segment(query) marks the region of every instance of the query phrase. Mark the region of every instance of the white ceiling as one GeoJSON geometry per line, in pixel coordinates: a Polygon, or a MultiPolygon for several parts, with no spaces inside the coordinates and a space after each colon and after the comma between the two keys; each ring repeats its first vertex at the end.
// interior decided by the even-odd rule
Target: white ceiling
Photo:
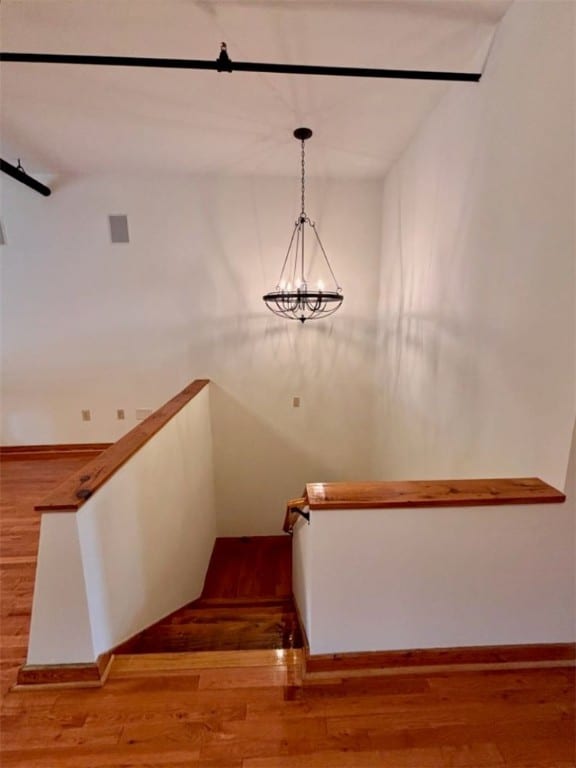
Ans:
{"type": "MultiPolygon", "coordinates": [[[[5,63],[0,67],[2,157],[12,163],[19,156],[29,172],[83,173],[97,171],[176,171],[206,173],[295,174],[298,149],[291,135],[294,128],[304,124],[315,131],[308,148],[309,173],[364,177],[381,177],[447,87],[474,88],[478,85],[283,75],[5,63]]],[[[481,71],[494,30],[512,0],[161,0],[2,0],[0,7],[1,49],[16,52],[75,53],[209,59],[217,58],[220,41],[226,41],[232,60],[392,68],[481,71]]]]}

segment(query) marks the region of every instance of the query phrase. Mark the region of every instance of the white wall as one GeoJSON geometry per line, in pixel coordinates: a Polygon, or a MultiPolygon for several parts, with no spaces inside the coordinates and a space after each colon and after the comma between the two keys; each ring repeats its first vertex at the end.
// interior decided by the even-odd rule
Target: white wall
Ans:
{"type": "Polygon", "coordinates": [[[311,511],[311,526],[298,522],[295,533],[295,550],[308,549],[311,555],[302,562],[301,587],[294,593],[302,615],[306,618],[306,605],[313,605],[312,621],[305,622],[312,654],[385,650],[516,644],[573,642],[576,637],[575,518],[573,505],[566,503],[498,506],[311,511]]]}
{"type": "Polygon", "coordinates": [[[8,244],[0,249],[3,274],[3,444],[112,440],[134,424],[134,408],[158,406],[195,377],[212,378],[219,531],[222,535],[278,533],[286,500],[299,494],[306,481],[370,479],[537,475],[558,487],[564,484],[570,434],[575,411],[574,232],[573,3],[552,1],[515,3],[502,22],[481,84],[455,84],[388,175],[382,200],[379,182],[309,179],[308,203],[346,295],[342,309],[329,321],[302,326],[273,317],[259,298],[275,282],[298,206],[298,179],[189,177],[184,175],[98,176],[52,179],[54,194],[45,199],[9,179],[2,179],[3,218],[8,244]],[[109,245],[107,214],[128,213],[131,244],[109,245]],[[80,422],[80,409],[93,410],[93,422],[80,422]],[[116,408],[126,408],[127,421],[114,421],[116,408]],[[300,410],[291,407],[293,395],[303,398],[300,410]]]}
{"type": "Polygon", "coordinates": [[[302,326],[275,318],[265,307],[260,296],[275,285],[299,205],[298,178],[210,178],[159,175],[136,177],[97,176],[53,180],[53,196],[45,199],[9,179],[2,182],[4,223],[8,244],[0,249],[3,272],[3,444],[113,440],[133,425],[135,408],[157,407],[197,376],[214,380],[213,406],[220,533],[224,535],[280,533],[286,499],[299,495],[306,480],[365,479],[371,449],[366,437],[370,427],[379,251],[381,186],[380,182],[309,180],[307,209],[317,226],[346,295],[342,309],[330,321],[302,326]],[[107,216],[112,213],[128,214],[131,242],[127,245],[110,245],[107,216]],[[81,422],[80,410],[91,408],[93,421],[81,422]],[[115,421],[116,408],[126,408],[127,421],[115,421]],[[301,409],[292,409],[292,396],[301,397],[301,409]]]}
{"type": "Polygon", "coordinates": [[[307,642],[313,631],[314,612],[312,586],[312,574],[314,566],[314,552],[311,526],[301,518],[296,521],[292,542],[292,588],[296,605],[298,609],[299,620],[303,627],[307,642]]]}
{"type": "Polygon", "coordinates": [[[180,411],[109,479],[76,513],[44,513],[33,605],[28,664],[57,664],[90,661],[177,609],[200,596],[216,534],[216,524],[209,391],[207,386],[180,411]]]}
{"type": "Polygon", "coordinates": [[[97,655],[94,650],[76,515],[65,511],[42,515],[27,658],[27,664],[55,664],[93,662],[97,655]]]}
{"type": "Polygon", "coordinates": [[[564,484],[575,406],[576,378],[575,257],[574,6],[573,2],[515,2],[501,23],[481,84],[472,87],[452,86],[387,177],[384,191],[379,312],[381,354],[377,374],[375,476],[385,479],[402,478],[537,476],[561,488],[564,484]]]}

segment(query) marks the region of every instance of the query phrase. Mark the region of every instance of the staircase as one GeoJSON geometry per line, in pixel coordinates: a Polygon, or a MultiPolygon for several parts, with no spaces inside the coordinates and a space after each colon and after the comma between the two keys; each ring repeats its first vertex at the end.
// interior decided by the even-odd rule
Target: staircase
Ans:
{"type": "Polygon", "coordinates": [[[114,654],[181,653],[195,651],[236,651],[243,650],[292,649],[302,647],[302,637],[291,592],[291,539],[285,536],[275,537],[250,537],[217,539],[210,563],[202,596],[138,634],[115,649],[114,654]]]}

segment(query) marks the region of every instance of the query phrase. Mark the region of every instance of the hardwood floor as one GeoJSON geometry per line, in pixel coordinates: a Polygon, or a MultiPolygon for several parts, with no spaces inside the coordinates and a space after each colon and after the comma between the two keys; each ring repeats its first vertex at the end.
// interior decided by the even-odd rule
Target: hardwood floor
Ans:
{"type": "Polygon", "coordinates": [[[570,671],[561,669],[344,679],[325,683],[299,684],[299,651],[248,651],[240,653],[125,656],[117,659],[104,689],[13,692],[6,697],[2,717],[2,766],[25,766],[29,768],[76,768],[156,766],[203,768],[574,768],[573,678],[570,671]]]}
{"type": "MultiPolygon", "coordinates": [[[[485,672],[417,674],[382,677],[333,678],[323,681],[301,681],[301,651],[259,650],[238,652],[178,654],[127,655],[116,658],[107,684],[101,689],[12,691],[4,694],[0,717],[1,765],[28,768],[384,768],[576,768],[574,712],[574,669],[539,669],[485,672]]],[[[26,468],[13,461],[3,474],[1,561],[2,613],[3,683],[13,682],[11,669],[21,660],[26,642],[38,523],[30,504],[64,473],[77,469],[52,460],[26,468]]]]}
{"type": "Polygon", "coordinates": [[[216,540],[201,598],[193,602],[160,621],[116,649],[115,653],[156,653],[216,650],[288,649],[302,647],[302,640],[291,590],[291,538],[282,536],[222,538],[216,540]]]}

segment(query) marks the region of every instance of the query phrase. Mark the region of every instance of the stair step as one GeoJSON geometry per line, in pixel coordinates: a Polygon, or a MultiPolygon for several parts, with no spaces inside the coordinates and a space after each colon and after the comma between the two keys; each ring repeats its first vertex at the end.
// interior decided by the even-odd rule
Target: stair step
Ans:
{"type": "Polygon", "coordinates": [[[281,608],[275,607],[243,607],[227,606],[219,608],[208,607],[204,608],[184,608],[162,621],[163,625],[171,626],[181,624],[201,624],[237,621],[245,622],[250,621],[269,621],[275,619],[282,621],[286,617],[294,614],[293,606],[281,608]]]}
{"type": "Polygon", "coordinates": [[[262,668],[281,669],[286,668],[300,672],[302,664],[302,652],[298,649],[276,650],[263,649],[236,651],[232,650],[216,651],[200,651],[175,653],[143,653],[115,656],[108,679],[157,675],[196,673],[202,669],[255,669],[262,668]]]}
{"type": "Polygon", "coordinates": [[[116,654],[154,652],[160,650],[167,652],[181,652],[199,650],[273,649],[302,648],[302,639],[293,600],[269,601],[234,601],[226,600],[218,603],[198,601],[187,606],[142,632],[116,649],[116,654]]]}
{"type": "Polygon", "coordinates": [[[207,651],[228,651],[252,649],[275,650],[302,647],[302,639],[294,603],[291,593],[291,542],[288,537],[252,537],[217,539],[209,567],[202,596],[151,626],[115,649],[116,654],[163,652],[172,653],[207,651]]]}
{"type": "MultiPolygon", "coordinates": [[[[236,651],[240,643],[243,650],[277,650],[300,647],[281,637],[266,637],[261,633],[256,637],[218,637],[214,632],[203,637],[196,637],[191,634],[173,637],[155,638],[148,641],[143,640],[134,647],[128,649],[126,653],[156,653],[160,639],[165,653],[178,653],[198,651],[236,651]]],[[[121,656],[123,652],[118,652],[116,656],[121,656]]]]}
{"type": "Polygon", "coordinates": [[[256,598],[252,597],[222,598],[212,598],[201,597],[197,600],[190,603],[187,607],[201,608],[202,607],[222,607],[229,606],[233,607],[256,606],[278,606],[293,605],[293,599],[291,595],[286,595],[275,597],[262,597],[256,598]]]}

